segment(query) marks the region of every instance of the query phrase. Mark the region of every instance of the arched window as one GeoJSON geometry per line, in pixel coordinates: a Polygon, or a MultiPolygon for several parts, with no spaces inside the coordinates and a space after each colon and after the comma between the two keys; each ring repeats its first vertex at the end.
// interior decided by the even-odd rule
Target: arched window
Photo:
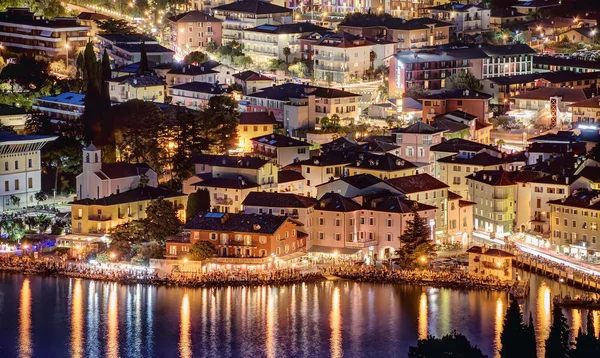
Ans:
{"type": "Polygon", "coordinates": [[[98,163],[99,162],[99,158],[98,153],[95,153],[95,163],[98,163]]]}
{"type": "Polygon", "coordinates": [[[90,162],[90,157],[89,153],[86,153],[86,161],[85,159],[86,163],[88,163],[90,162]]]}

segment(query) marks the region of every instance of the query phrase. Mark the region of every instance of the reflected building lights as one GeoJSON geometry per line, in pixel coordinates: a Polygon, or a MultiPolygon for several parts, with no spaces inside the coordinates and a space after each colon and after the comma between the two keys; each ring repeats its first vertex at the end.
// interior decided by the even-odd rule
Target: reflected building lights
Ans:
{"type": "Polygon", "coordinates": [[[337,286],[334,290],[332,297],[332,306],[330,316],[331,337],[330,341],[331,351],[331,357],[343,357],[342,342],[342,337],[341,333],[342,329],[342,321],[340,305],[340,291],[337,286]]]}
{"type": "Polygon", "coordinates": [[[192,349],[191,330],[190,309],[190,305],[188,293],[185,293],[182,300],[181,307],[180,337],[179,349],[180,353],[180,357],[192,357],[192,349]]]}
{"type": "Polygon", "coordinates": [[[90,281],[88,289],[87,307],[86,338],[86,356],[100,356],[100,349],[99,345],[100,341],[98,337],[99,333],[99,314],[97,284],[95,281],[90,281]]]}
{"type": "Polygon", "coordinates": [[[538,356],[544,356],[544,343],[549,335],[549,328],[551,324],[551,290],[544,281],[539,286],[537,294],[536,311],[537,312],[536,319],[536,337],[538,345],[538,356]]]}
{"type": "Polygon", "coordinates": [[[83,357],[83,345],[84,341],[83,332],[83,328],[84,324],[83,319],[83,297],[81,279],[76,279],[73,287],[71,307],[71,357],[76,358],[83,357]]]}
{"type": "Polygon", "coordinates": [[[419,302],[418,326],[418,335],[419,339],[426,339],[428,334],[428,307],[427,296],[425,292],[422,292],[419,302]]]}
{"type": "Polygon", "coordinates": [[[496,356],[498,355],[501,348],[502,348],[501,341],[501,336],[503,329],[504,305],[502,299],[498,297],[496,304],[495,316],[494,335],[494,345],[496,356]]]}
{"type": "Polygon", "coordinates": [[[580,310],[578,309],[573,309],[571,314],[572,318],[571,329],[573,339],[577,336],[579,331],[582,327],[582,314],[580,310]]]}
{"type": "MultiPolygon", "coordinates": [[[[266,298],[267,299],[266,312],[266,342],[265,340],[267,357],[276,357],[275,326],[276,322],[275,303],[275,295],[270,290],[266,298]]],[[[262,291],[266,294],[268,292],[262,291]]]]}
{"type": "Polygon", "coordinates": [[[31,357],[33,352],[31,326],[32,324],[31,316],[32,294],[31,296],[30,279],[25,278],[20,292],[19,313],[19,357],[24,358],[31,357]]]}
{"type": "Polygon", "coordinates": [[[119,358],[119,332],[117,292],[117,284],[113,283],[110,288],[110,292],[108,302],[108,318],[107,323],[108,327],[107,332],[107,357],[114,358],[119,358]]]}
{"type": "Polygon", "coordinates": [[[593,312],[594,322],[595,336],[598,337],[600,337],[600,313],[599,311],[595,311],[593,312]]]}

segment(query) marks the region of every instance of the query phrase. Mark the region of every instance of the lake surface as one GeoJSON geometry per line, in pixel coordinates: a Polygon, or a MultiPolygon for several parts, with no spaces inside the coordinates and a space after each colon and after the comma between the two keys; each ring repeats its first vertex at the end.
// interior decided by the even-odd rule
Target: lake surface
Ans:
{"type": "MultiPolygon", "coordinates": [[[[316,357],[405,357],[409,346],[429,334],[440,336],[455,329],[465,335],[491,357],[495,356],[508,299],[505,293],[484,291],[467,291],[404,285],[371,284],[342,281],[292,285],[283,287],[196,289],[172,288],[138,285],[124,285],[76,279],[29,276],[0,273],[0,357],[316,357]]],[[[532,288],[530,297],[523,307],[527,315],[533,312],[539,342],[547,338],[551,321],[551,301],[554,294],[579,292],[549,280],[525,274],[531,280],[532,288]]],[[[565,311],[572,329],[585,328],[586,311],[565,311]]],[[[595,313],[596,335],[600,327],[600,314],[595,313]]]]}

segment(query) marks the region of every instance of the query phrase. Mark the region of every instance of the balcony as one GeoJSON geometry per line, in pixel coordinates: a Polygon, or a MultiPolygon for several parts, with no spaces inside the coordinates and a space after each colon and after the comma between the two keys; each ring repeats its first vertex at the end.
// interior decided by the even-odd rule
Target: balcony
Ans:
{"type": "Polygon", "coordinates": [[[112,220],[112,216],[108,215],[109,216],[101,215],[92,215],[88,216],[88,218],[89,221],[108,221],[112,220]]]}
{"type": "Polygon", "coordinates": [[[347,70],[343,68],[333,66],[317,65],[315,68],[316,70],[327,71],[344,73],[348,71],[347,70]]]}
{"type": "Polygon", "coordinates": [[[205,32],[204,35],[207,36],[213,36],[214,34],[214,32],[205,32]]]}
{"type": "Polygon", "coordinates": [[[357,241],[347,242],[345,243],[345,247],[350,248],[364,248],[376,245],[378,241],[374,240],[363,240],[361,241],[357,241]]]}
{"type": "Polygon", "coordinates": [[[508,212],[508,207],[504,206],[502,206],[494,205],[494,212],[499,213],[503,213],[508,212]]]}
{"type": "Polygon", "coordinates": [[[233,200],[230,198],[216,198],[212,200],[214,200],[215,204],[222,205],[231,205],[233,204],[233,200]]]}
{"type": "Polygon", "coordinates": [[[435,36],[434,39],[437,40],[444,40],[448,39],[448,36],[442,35],[438,35],[440,36],[435,36]]]}
{"type": "Polygon", "coordinates": [[[425,42],[428,40],[424,38],[420,38],[422,39],[411,39],[411,43],[416,43],[425,42]]]}
{"type": "Polygon", "coordinates": [[[320,54],[319,54],[315,56],[316,61],[317,60],[332,61],[345,62],[349,61],[349,56],[332,56],[320,54]]]}
{"type": "Polygon", "coordinates": [[[247,247],[256,247],[257,245],[251,242],[247,242],[243,240],[237,241],[239,240],[231,240],[227,239],[229,240],[220,240],[219,244],[222,246],[228,246],[247,247]]]}
{"type": "Polygon", "coordinates": [[[260,150],[254,149],[253,152],[256,156],[259,156],[271,158],[277,158],[277,153],[276,151],[272,151],[260,150]]]}

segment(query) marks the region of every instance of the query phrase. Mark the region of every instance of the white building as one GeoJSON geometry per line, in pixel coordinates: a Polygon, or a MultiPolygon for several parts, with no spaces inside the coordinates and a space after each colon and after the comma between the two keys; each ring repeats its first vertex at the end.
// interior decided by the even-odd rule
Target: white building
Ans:
{"type": "Polygon", "coordinates": [[[155,40],[147,36],[139,34],[98,34],[96,46],[101,56],[105,49],[111,61],[114,66],[121,66],[141,61],[142,43],[145,48],[148,61],[154,63],[169,63],[173,62],[174,51],[162,46],[155,40]]]}
{"type": "Polygon", "coordinates": [[[43,113],[47,114],[49,118],[57,120],[70,122],[78,119],[83,114],[85,107],[85,94],[70,92],[65,92],[57,95],[45,96],[35,99],[32,108],[43,113]]]}
{"type": "Polygon", "coordinates": [[[446,3],[446,4],[435,6],[428,9],[430,17],[442,21],[450,22],[454,24],[454,31],[459,34],[471,34],[483,32],[490,30],[490,23],[491,9],[484,8],[483,4],[472,4],[446,3]]]}
{"type": "Polygon", "coordinates": [[[289,137],[282,135],[273,133],[257,137],[251,139],[253,150],[252,149],[253,154],[267,159],[273,159],[280,168],[290,164],[306,160],[310,158],[310,150],[311,144],[289,137]]]}
{"type": "Polygon", "coordinates": [[[101,156],[101,151],[91,144],[83,150],[83,172],[76,177],[77,199],[98,199],[130,190],[138,187],[143,176],[147,181],[146,186],[157,187],[158,183],[157,173],[145,163],[137,164],[133,164],[121,162],[113,163],[102,163],[101,156]]]}
{"type": "Polygon", "coordinates": [[[30,135],[19,135],[2,131],[0,135],[0,196],[2,211],[24,207],[34,204],[34,195],[41,190],[41,169],[40,150],[47,143],[55,140],[57,137],[30,135]]]}
{"type": "Polygon", "coordinates": [[[194,109],[198,109],[202,108],[208,104],[208,102],[212,97],[222,95],[228,93],[225,89],[218,85],[212,83],[202,82],[191,82],[173,86],[169,88],[169,94],[172,98],[171,103],[194,109]]]}

